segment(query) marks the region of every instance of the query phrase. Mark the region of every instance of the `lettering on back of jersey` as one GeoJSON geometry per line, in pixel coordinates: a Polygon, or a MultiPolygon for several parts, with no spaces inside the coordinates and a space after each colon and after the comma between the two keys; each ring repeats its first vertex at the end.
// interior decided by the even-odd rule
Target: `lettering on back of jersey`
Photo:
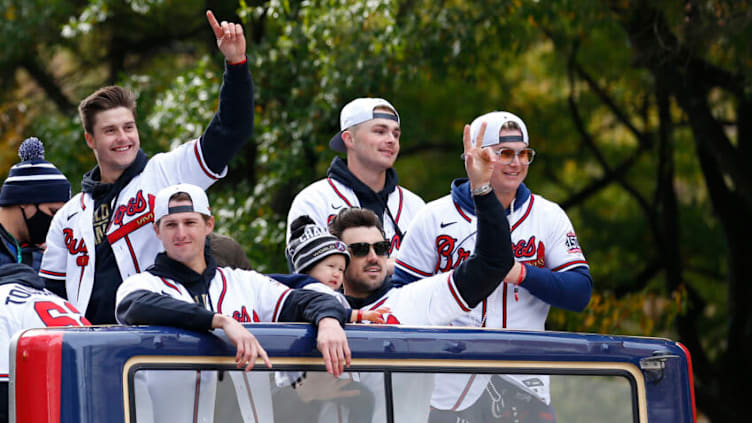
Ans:
{"type": "Polygon", "coordinates": [[[468,258],[471,252],[461,247],[456,251],[456,258],[455,255],[455,246],[458,240],[448,235],[439,235],[436,239],[436,250],[438,254],[438,259],[434,273],[444,273],[457,267],[461,263],[468,258]]]}

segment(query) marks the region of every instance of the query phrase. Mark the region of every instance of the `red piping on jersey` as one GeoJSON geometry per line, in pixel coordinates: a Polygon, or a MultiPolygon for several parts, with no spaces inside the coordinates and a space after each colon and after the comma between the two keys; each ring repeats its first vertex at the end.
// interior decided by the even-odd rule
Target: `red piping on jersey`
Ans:
{"type": "Polygon", "coordinates": [[[463,311],[467,312],[471,311],[471,309],[465,306],[459,295],[455,290],[452,281],[451,274],[450,274],[447,279],[448,284],[450,292],[459,306],[463,311]]]}
{"type": "Polygon", "coordinates": [[[160,278],[164,284],[178,292],[179,294],[181,293],[178,287],[175,285],[167,281],[165,278],[161,277],[160,278]]]}
{"type": "Polygon", "coordinates": [[[50,271],[48,270],[40,269],[39,272],[40,273],[47,275],[61,277],[65,277],[66,275],[66,273],[62,272],[64,273],[50,271]]]}
{"type": "Polygon", "coordinates": [[[399,223],[399,221],[401,213],[403,206],[403,192],[400,186],[396,186],[399,194],[399,204],[396,218],[393,220],[395,220],[395,224],[399,223]]]}
{"type": "Polygon", "coordinates": [[[198,147],[199,143],[198,139],[194,144],[194,151],[199,165],[202,170],[208,177],[212,179],[217,180],[220,178],[215,176],[214,176],[212,172],[210,172],[207,168],[204,164],[201,158],[198,147]]]}
{"type": "Polygon", "coordinates": [[[332,178],[327,178],[327,180],[329,184],[335,192],[348,206],[349,207],[353,207],[352,205],[344,195],[340,193],[331,179],[332,178]]]}
{"type": "Polygon", "coordinates": [[[194,413],[193,422],[196,423],[198,422],[198,414],[200,394],[201,376],[201,372],[199,369],[196,373],[196,377],[194,403],[194,413]]]}
{"type": "Polygon", "coordinates": [[[467,383],[465,388],[463,390],[456,402],[452,407],[450,410],[452,411],[456,411],[468,392],[476,376],[476,374],[472,374],[467,383]]]}
{"type": "Polygon", "coordinates": [[[79,298],[80,298],[80,289],[82,285],[83,276],[85,271],[85,267],[82,267],[81,270],[78,284],[78,288],[76,293],[76,297],[79,298]]]}
{"type": "Polygon", "coordinates": [[[555,271],[557,271],[561,269],[572,265],[579,264],[583,264],[587,265],[588,264],[586,260],[578,260],[570,262],[569,262],[556,267],[550,270],[555,271]]]}
{"type": "Polygon", "coordinates": [[[529,215],[531,211],[533,205],[534,199],[534,195],[532,194],[531,193],[529,203],[527,209],[523,215],[510,229],[510,233],[516,229],[529,215]]]}
{"type": "Polygon", "coordinates": [[[431,273],[425,272],[417,269],[398,259],[396,259],[395,262],[406,269],[425,277],[428,277],[434,275],[431,273]]]}
{"type": "Polygon", "coordinates": [[[131,243],[129,239],[129,237],[125,236],[124,238],[133,262],[135,269],[136,273],[140,273],[140,270],[135,252],[131,243]]]}
{"type": "Polygon", "coordinates": [[[220,275],[222,279],[223,284],[223,288],[219,298],[218,303],[217,309],[219,314],[223,314],[222,311],[222,305],[227,289],[227,282],[224,274],[220,268],[216,268],[217,272],[219,272],[220,275]]]}
{"type": "Polygon", "coordinates": [[[455,207],[457,211],[467,222],[471,222],[472,219],[465,214],[462,210],[460,205],[455,201],[456,202],[453,202],[455,207]]]}
{"type": "Polygon", "coordinates": [[[84,201],[84,195],[81,195],[80,199],[80,203],[82,210],[85,210],[86,208],[84,201]]]}
{"type": "Polygon", "coordinates": [[[154,218],[153,211],[150,211],[132,220],[111,233],[107,235],[108,242],[112,245],[113,244],[120,239],[126,236],[130,233],[148,224],[153,222],[154,218]]]}
{"type": "Polygon", "coordinates": [[[371,305],[370,310],[374,310],[381,306],[388,298],[388,297],[383,298],[383,299],[372,306],[371,305]]]}
{"type": "Polygon", "coordinates": [[[292,289],[288,289],[283,292],[283,293],[279,298],[275,306],[274,312],[272,318],[272,322],[277,321],[278,315],[279,314],[277,314],[284,299],[291,290],[292,289]]]}

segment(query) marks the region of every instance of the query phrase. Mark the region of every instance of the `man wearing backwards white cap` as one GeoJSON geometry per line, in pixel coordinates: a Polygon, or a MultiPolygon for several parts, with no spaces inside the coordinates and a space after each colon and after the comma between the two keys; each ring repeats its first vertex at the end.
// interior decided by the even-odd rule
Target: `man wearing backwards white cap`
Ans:
{"type": "MultiPolygon", "coordinates": [[[[350,352],[342,326],[347,318],[345,310],[333,296],[309,290],[295,290],[255,271],[218,267],[205,247],[208,234],[212,232],[214,225],[206,195],[200,187],[188,183],[163,188],[156,196],[154,210],[154,229],[165,250],[157,255],[153,266],[126,279],[118,288],[115,307],[117,321],[121,323],[171,326],[200,331],[221,328],[237,349],[235,360],[239,368],[251,369],[256,359],[260,358],[271,368],[267,354],[257,340],[240,322],[267,322],[286,321],[311,322],[318,326],[317,347],[322,353],[327,371],[338,377],[350,363],[350,352]]],[[[165,379],[161,374],[146,378],[155,421],[212,421],[216,386],[216,373],[206,372],[201,374],[201,394],[197,399],[201,405],[197,412],[192,405],[171,404],[173,398],[186,398],[195,388],[196,372],[188,371],[165,379]]],[[[243,393],[247,382],[256,401],[269,397],[268,374],[255,372],[248,375],[230,372],[237,391],[243,393]]],[[[246,396],[238,395],[238,402],[243,415],[251,415],[253,407],[246,396]]],[[[258,421],[271,421],[271,416],[263,416],[258,421]]],[[[271,406],[258,409],[272,410],[271,406]]]]}
{"type": "MultiPolygon", "coordinates": [[[[523,182],[536,152],[529,147],[528,131],[522,119],[512,113],[496,111],[479,116],[471,125],[471,137],[475,139],[484,121],[487,125],[482,148],[491,149],[499,158],[494,167],[490,185],[506,211],[515,259],[523,265],[513,267],[500,286],[470,313],[455,321],[452,325],[535,330],[543,330],[550,305],[574,311],[582,311],[589,302],[592,283],[588,264],[580,249],[574,229],[565,212],[556,204],[538,195],[533,195],[523,182]]],[[[471,191],[467,178],[452,181],[451,194],[431,202],[415,217],[409,228],[410,234],[397,255],[394,279],[395,284],[402,284],[452,270],[473,254],[477,230],[477,220],[471,199],[471,191]]],[[[431,421],[440,422],[460,420],[470,422],[482,421],[491,412],[492,400],[486,390],[487,384],[502,381],[485,375],[444,375],[437,378],[433,395],[431,421]]],[[[512,376],[534,392],[542,402],[549,403],[548,382],[546,377],[518,375],[512,376]]]]}
{"type": "MultiPolygon", "coordinates": [[[[331,140],[329,144],[332,149],[347,154],[346,161],[339,157],[333,159],[326,178],[313,183],[301,191],[293,201],[288,214],[286,241],[290,241],[290,225],[300,215],[309,215],[317,225],[325,227],[342,208],[359,207],[370,209],[379,217],[391,245],[389,252],[393,256],[399,248],[407,226],[413,217],[425,204],[419,196],[398,185],[398,178],[393,166],[400,150],[400,117],[393,105],[381,98],[357,98],[343,107],[340,116],[340,131],[331,140]]],[[[389,274],[393,272],[393,260],[389,260],[389,274]]]]}

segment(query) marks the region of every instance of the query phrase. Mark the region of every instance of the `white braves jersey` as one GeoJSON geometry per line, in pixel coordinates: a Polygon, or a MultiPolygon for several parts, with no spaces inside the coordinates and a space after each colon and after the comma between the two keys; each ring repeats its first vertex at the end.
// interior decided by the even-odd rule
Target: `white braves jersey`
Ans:
{"type": "Polygon", "coordinates": [[[39,289],[19,283],[9,283],[0,285],[0,342],[0,382],[8,382],[9,374],[9,347],[10,341],[14,334],[22,330],[34,328],[90,325],[85,318],[73,305],[46,289],[39,289]]]}
{"type": "MultiPolygon", "coordinates": [[[[197,390],[196,371],[149,371],[138,383],[137,390],[142,393],[141,403],[151,405],[138,414],[139,422],[190,421],[212,422],[215,406],[217,381],[216,372],[201,372],[200,383],[197,390]],[[184,398],[195,398],[186,403],[184,398]],[[175,403],[176,398],[182,399],[180,403],[175,403]]],[[[276,322],[291,289],[284,285],[262,274],[252,271],[225,267],[217,269],[205,299],[207,308],[218,313],[229,316],[240,322],[276,322]]],[[[270,374],[263,372],[248,372],[233,371],[229,373],[232,378],[244,423],[273,421],[271,395],[270,374]]],[[[179,282],[144,272],[132,276],[122,283],[117,292],[116,308],[124,298],[135,291],[144,290],[158,293],[190,303],[194,302],[188,290],[179,282]]]]}
{"type": "MultiPolygon", "coordinates": [[[[399,288],[392,288],[370,304],[361,306],[361,310],[373,310],[383,307],[389,307],[391,311],[383,316],[387,324],[425,325],[447,325],[452,321],[471,310],[459,293],[451,272],[421,280],[399,288]]],[[[430,407],[431,393],[435,377],[430,374],[410,374],[394,375],[393,388],[395,422],[427,422],[430,407]]],[[[383,388],[384,384],[382,376],[368,373],[344,373],[341,377],[360,381],[373,392],[375,398],[382,398],[384,394],[383,388]]],[[[314,283],[305,286],[306,289],[312,289],[334,295],[341,301],[345,298],[342,294],[331,289],[323,284],[314,283]]],[[[377,402],[372,419],[373,423],[386,421],[386,411],[383,406],[383,402],[377,402]]],[[[323,412],[317,417],[317,421],[337,421],[328,414],[323,412]]],[[[325,411],[337,413],[343,411],[336,408],[325,411]]],[[[286,376],[293,381],[296,374],[286,376]]]]}
{"type": "MultiPolygon", "coordinates": [[[[450,194],[427,204],[412,222],[405,240],[396,258],[396,267],[416,277],[424,277],[448,271],[455,268],[473,253],[477,230],[476,226],[477,218],[464,210],[453,200],[450,194]]],[[[520,262],[554,271],[564,271],[580,266],[588,266],[579,246],[574,229],[565,212],[556,204],[538,195],[531,194],[521,206],[512,204],[512,211],[507,217],[509,223],[515,259],[520,262]]],[[[462,326],[536,330],[543,330],[550,305],[532,294],[524,288],[524,282],[518,287],[502,282],[494,292],[473,310],[452,322],[453,326],[462,326]]],[[[472,405],[483,392],[489,378],[479,375],[438,375],[431,405],[440,409],[462,410],[472,405]]],[[[548,402],[547,378],[519,375],[524,383],[548,402]]]]}
{"type": "MultiPolygon", "coordinates": [[[[341,209],[351,207],[361,207],[356,194],[351,188],[332,178],[326,178],[313,183],[301,191],[292,202],[287,218],[286,243],[289,243],[290,235],[290,225],[298,216],[307,215],[318,225],[326,228],[328,224],[341,209]]],[[[393,255],[400,247],[401,240],[397,235],[394,224],[389,216],[391,214],[403,234],[416,213],[426,204],[419,196],[398,185],[393,192],[389,194],[387,204],[389,212],[385,210],[382,220],[387,240],[391,241],[390,254],[393,255]]]]}
{"type": "MultiPolygon", "coordinates": [[[[112,206],[109,225],[106,231],[106,236],[111,246],[122,280],[142,271],[152,264],[158,252],[162,251],[162,246],[152,227],[154,198],[161,188],[180,183],[191,183],[205,189],[227,173],[226,167],[221,174],[212,173],[204,159],[198,139],[182,145],[170,152],[157,154],[148,161],[143,171],[132,179],[119,193],[112,206]]],[[[92,292],[96,262],[95,250],[94,215],[94,199],[86,193],[79,193],[70,200],[55,214],[46,239],[47,248],[44,254],[39,273],[42,277],[65,281],[67,297],[85,315],[92,292]]]]}

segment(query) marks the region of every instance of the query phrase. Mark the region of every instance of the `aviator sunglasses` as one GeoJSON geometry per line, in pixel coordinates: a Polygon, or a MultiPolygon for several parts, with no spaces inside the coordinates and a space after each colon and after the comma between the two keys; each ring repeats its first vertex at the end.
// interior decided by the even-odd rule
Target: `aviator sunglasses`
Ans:
{"type": "Polygon", "coordinates": [[[498,150],[493,150],[495,154],[499,157],[499,162],[503,164],[508,164],[512,163],[515,157],[519,157],[520,164],[525,165],[529,165],[533,160],[535,156],[535,151],[531,148],[525,148],[521,150],[516,150],[509,148],[502,148],[498,150]]]}
{"type": "Polygon", "coordinates": [[[353,243],[349,244],[348,247],[352,255],[356,257],[363,257],[368,255],[371,247],[372,247],[376,255],[381,256],[388,256],[389,252],[390,242],[385,240],[371,244],[363,242],[353,243]]]}

